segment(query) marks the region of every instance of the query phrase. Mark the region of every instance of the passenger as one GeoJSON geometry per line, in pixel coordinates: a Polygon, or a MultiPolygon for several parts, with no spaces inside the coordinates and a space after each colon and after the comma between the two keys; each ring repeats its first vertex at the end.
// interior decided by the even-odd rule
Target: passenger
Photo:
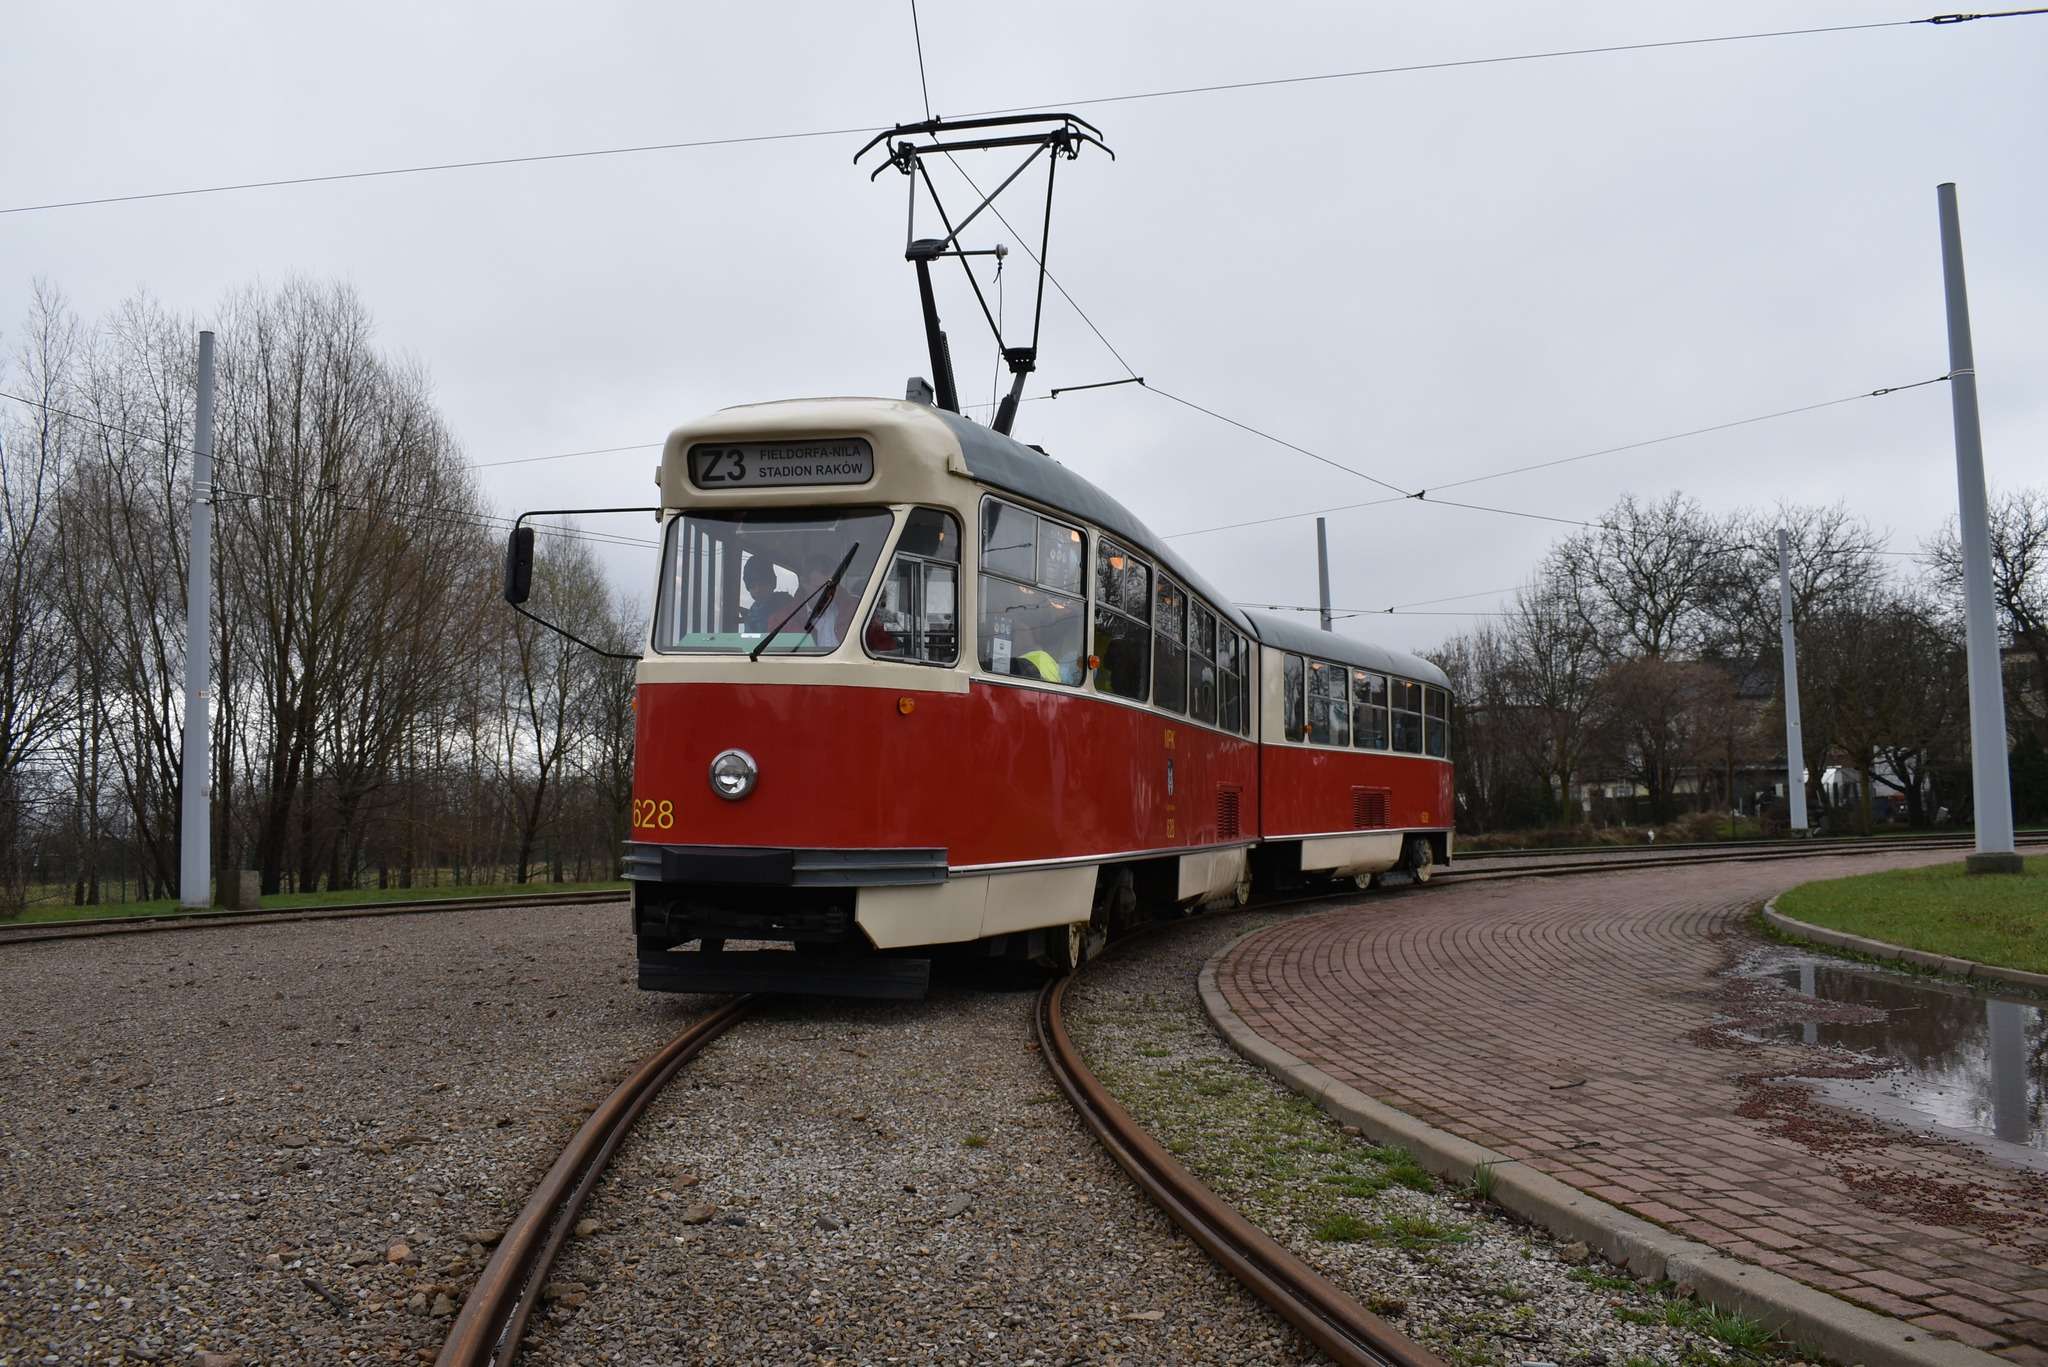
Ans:
{"type": "Polygon", "coordinates": [[[747,557],[742,570],[742,581],[751,598],[751,605],[741,611],[742,630],[756,634],[765,633],[777,624],[794,601],[793,595],[780,589],[775,565],[763,554],[756,552],[747,557]]]}
{"type": "Polygon", "coordinates": [[[1059,663],[1051,654],[1042,649],[1035,649],[1016,656],[1011,669],[1012,675],[1028,678],[1040,678],[1046,681],[1057,683],[1065,682],[1059,663]]]}

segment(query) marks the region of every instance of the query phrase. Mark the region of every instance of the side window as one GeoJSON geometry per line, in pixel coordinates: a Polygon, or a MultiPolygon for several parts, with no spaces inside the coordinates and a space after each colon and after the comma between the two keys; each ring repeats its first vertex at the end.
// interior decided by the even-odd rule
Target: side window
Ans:
{"type": "Polygon", "coordinates": [[[1423,724],[1423,685],[1396,678],[1391,683],[1392,704],[1392,749],[1399,753],[1420,754],[1424,753],[1423,724]]]}
{"type": "Polygon", "coordinates": [[[1298,741],[1306,738],[1307,724],[1304,697],[1306,671],[1303,658],[1289,654],[1283,657],[1283,728],[1285,740],[1298,741]]]}
{"type": "Polygon", "coordinates": [[[1309,740],[1316,744],[1349,745],[1348,671],[1340,666],[1312,660],[1308,665],[1309,740]]]}
{"type": "Polygon", "coordinates": [[[1105,538],[1098,541],[1096,564],[1096,599],[1094,607],[1095,653],[1099,660],[1093,683],[1098,691],[1140,701],[1149,698],[1153,652],[1150,624],[1153,601],[1151,568],[1117,544],[1105,538]]]}
{"type": "Polygon", "coordinates": [[[1218,706],[1217,619],[1209,609],[1198,604],[1191,604],[1189,614],[1189,673],[1190,693],[1189,714],[1194,720],[1212,724],[1216,723],[1218,706]]]}
{"type": "Polygon", "coordinates": [[[1187,711],[1187,671],[1186,594],[1180,586],[1162,575],[1158,580],[1155,602],[1154,700],[1157,706],[1176,712],[1187,711]]]}
{"type": "Polygon", "coordinates": [[[1030,512],[994,499],[986,499],[982,511],[981,567],[986,572],[1000,573],[1016,582],[1034,582],[1038,516],[1030,512]]]}
{"type": "Polygon", "coordinates": [[[1243,727],[1243,702],[1242,683],[1244,660],[1242,638],[1228,626],[1218,625],[1218,724],[1225,731],[1241,735],[1243,727]]]}
{"type": "Polygon", "coordinates": [[[1077,596],[1083,593],[1084,577],[1085,539],[1081,530],[1046,518],[1039,518],[1036,582],[1051,590],[1077,596]]]}
{"type": "Polygon", "coordinates": [[[1239,735],[1251,736],[1254,728],[1254,679],[1257,666],[1258,652],[1249,639],[1240,635],[1237,639],[1240,670],[1239,681],[1240,704],[1239,735]]]}
{"type": "Polygon", "coordinates": [[[864,633],[864,644],[871,657],[950,666],[957,661],[957,587],[960,534],[958,521],[947,512],[917,507],[908,514],[897,548],[864,633]]]}
{"type": "Polygon", "coordinates": [[[1083,596],[1083,538],[1079,529],[990,497],[983,502],[981,572],[978,586],[979,660],[982,669],[993,674],[1073,685],[1082,683],[1086,628],[1086,604],[1083,596]]]}
{"type": "Polygon", "coordinates": [[[1448,728],[1447,708],[1448,698],[1444,690],[1430,686],[1425,692],[1426,712],[1425,723],[1426,753],[1434,757],[1444,758],[1447,754],[1448,728]]]}
{"type": "Polygon", "coordinates": [[[1388,748],[1389,733],[1388,710],[1388,684],[1386,676],[1363,670],[1354,670],[1352,682],[1354,703],[1353,714],[1353,744],[1358,747],[1380,750],[1388,748]]]}

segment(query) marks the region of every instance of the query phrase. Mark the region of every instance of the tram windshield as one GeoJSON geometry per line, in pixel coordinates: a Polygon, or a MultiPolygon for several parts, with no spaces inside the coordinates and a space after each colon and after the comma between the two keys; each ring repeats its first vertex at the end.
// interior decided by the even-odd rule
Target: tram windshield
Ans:
{"type": "Polygon", "coordinates": [[[653,646],[662,653],[748,653],[765,644],[762,654],[823,654],[834,650],[854,628],[858,607],[893,523],[891,512],[880,508],[789,509],[694,511],[671,518],[666,528],[653,646]],[[838,571],[839,579],[829,603],[813,618],[826,585],[838,571]]]}

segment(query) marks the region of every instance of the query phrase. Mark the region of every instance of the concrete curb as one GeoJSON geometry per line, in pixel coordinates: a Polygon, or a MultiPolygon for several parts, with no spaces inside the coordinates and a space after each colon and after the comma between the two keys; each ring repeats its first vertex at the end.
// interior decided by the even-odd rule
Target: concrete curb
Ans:
{"type": "Polygon", "coordinates": [[[1481,1165],[1493,1166],[1493,1202],[1562,1238],[1580,1241],[1641,1277],[1689,1285],[1703,1302],[1755,1318],[1797,1342],[1817,1347],[1836,1361],[1874,1367],[2011,1367],[2005,1360],[1952,1340],[1935,1338],[1910,1323],[1865,1309],[1783,1275],[1725,1254],[1610,1205],[1500,1153],[1455,1136],[1364,1095],[1256,1034],[1228,1005],[1216,984],[1216,967],[1238,944],[1215,954],[1201,969],[1198,985],[1203,1005],[1214,1026],[1237,1053],[1268,1071],[1342,1123],[1355,1125],[1375,1142],[1403,1145],[1424,1167],[1454,1182],[1469,1182],[1481,1165]]]}
{"type": "Polygon", "coordinates": [[[1962,979],[2016,986],[2048,994],[2048,974],[1991,965],[1899,946],[1800,921],[1778,912],[1773,898],[1765,903],[1762,914],[1765,922],[1781,932],[1825,947],[1842,949],[1875,959],[1905,963],[1962,979]]]}

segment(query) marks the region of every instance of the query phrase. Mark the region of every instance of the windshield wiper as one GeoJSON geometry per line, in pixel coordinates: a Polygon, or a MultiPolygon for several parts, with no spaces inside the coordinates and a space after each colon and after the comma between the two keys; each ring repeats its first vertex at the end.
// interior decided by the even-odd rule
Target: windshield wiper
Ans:
{"type": "Polygon", "coordinates": [[[831,576],[816,589],[792,605],[749,654],[749,662],[757,662],[759,656],[797,613],[814,598],[819,599],[798,634],[800,638],[809,634],[824,610],[831,602],[839,582],[846,572],[861,544],[856,541],[850,547],[831,576]]]}

